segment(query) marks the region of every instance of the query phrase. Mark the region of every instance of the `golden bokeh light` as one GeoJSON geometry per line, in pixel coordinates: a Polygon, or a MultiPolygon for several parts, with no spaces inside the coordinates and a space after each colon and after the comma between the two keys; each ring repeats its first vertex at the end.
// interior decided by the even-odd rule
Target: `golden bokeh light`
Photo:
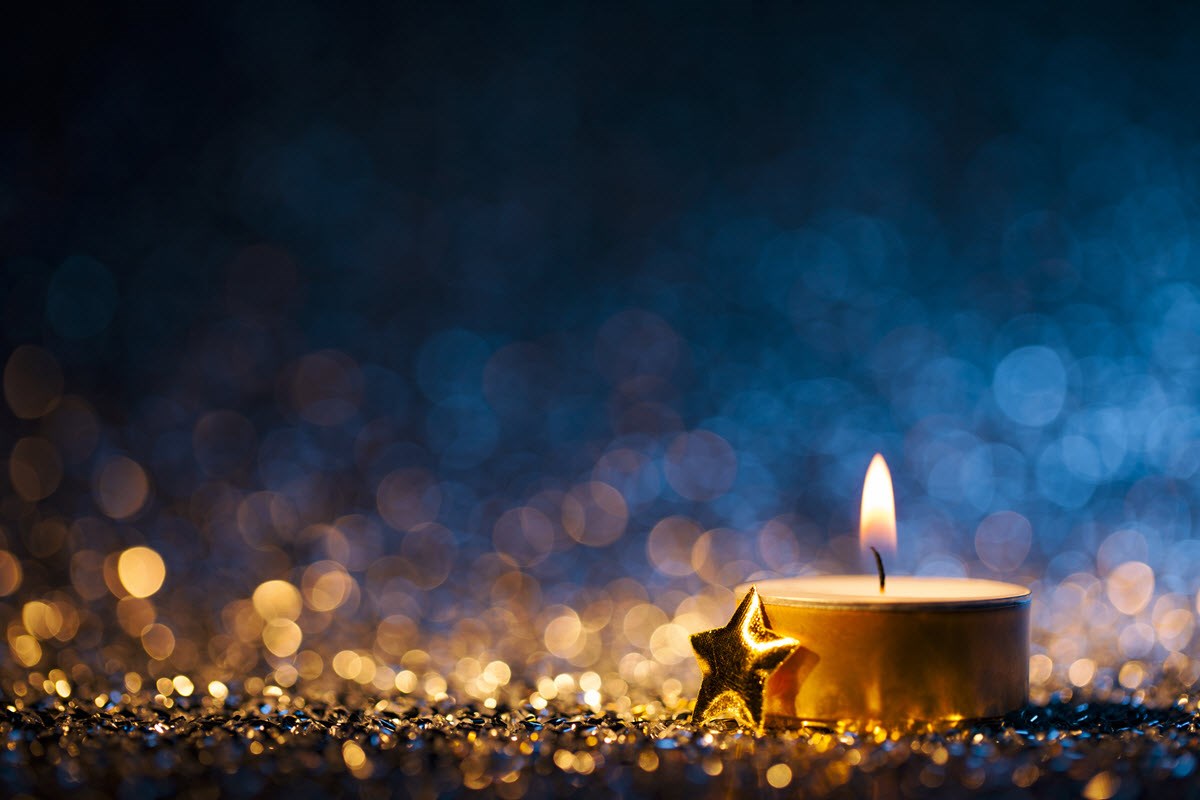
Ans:
{"type": "Polygon", "coordinates": [[[159,661],[163,661],[170,657],[176,648],[176,640],[172,629],[160,623],[156,623],[149,626],[142,632],[141,637],[142,644],[147,654],[152,658],[159,661]]]}
{"type": "Polygon", "coordinates": [[[61,483],[63,472],[62,460],[56,448],[48,440],[38,437],[26,437],[17,441],[11,452],[9,462],[9,478],[14,489],[21,498],[29,502],[44,500],[55,492],[61,483]]]}
{"type": "Polygon", "coordinates": [[[1107,595],[1114,608],[1124,614],[1135,615],[1148,605],[1153,595],[1155,584],[1155,577],[1152,567],[1140,561],[1130,561],[1118,565],[1106,579],[1107,595]]]}
{"type": "Polygon", "coordinates": [[[275,618],[268,621],[262,632],[262,640],[267,649],[274,655],[280,657],[292,656],[299,648],[303,637],[301,629],[293,620],[285,618],[275,618]]]}
{"type": "Polygon", "coordinates": [[[120,554],[117,564],[118,575],[122,586],[127,593],[136,598],[146,598],[155,594],[163,585],[166,575],[165,563],[160,555],[153,549],[143,546],[136,546],[127,549],[120,554]]]}
{"type": "Polygon", "coordinates": [[[21,584],[23,572],[19,561],[12,553],[0,549],[0,597],[9,595],[16,591],[21,584]]]}
{"type": "Polygon", "coordinates": [[[43,654],[42,648],[36,637],[28,634],[22,634],[10,638],[10,648],[17,661],[26,667],[33,667],[41,661],[43,654]]]}
{"type": "Polygon", "coordinates": [[[334,561],[325,560],[310,565],[305,571],[301,582],[305,604],[315,611],[321,612],[334,610],[342,606],[350,596],[353,589],[353,580],[342,565],[334,561]]]}
{"type": "Polygon", "coordinates": [[[4,368],[3,377],[4,394],[10,408],[16,417],[27,420],[40,418],[53,410],[60,400],[64,381],[62,372],[57,360],[50,352],[32,345],[22,345],[13,350],[4,368]]]}
{"type": "Polygon", "coordinates": [[[598,481],[592,481],[575,486],[562,500],[561,525],[571,538],[582,544],[593,547],[602,547],[613,543],[624,534],[628,521],[628,507],[621,493],[608,484],[598,481]]]}
{"type": "Polygon", "coordinates": [[[787,764],[777,763],[768,768],[766,774],[766,778],[771,787],[778,790],[786,788],[792,782],[792,770],[787,764]]]}
{"type": "Polygon", "coordinates": [[[63,615],[55,604],[42,601],[33,601],[23,604],[21,615],[22,622],[27,631],[38,639],[44,641],[54,638],[62,630],[63,622],[63,615]]]}
{"type": "Polygon", "coordinates": [[[253,607],[265,621],[285,620],[292,621],[299,617],[303,606],[300,590],[285,580],[269,580],[259,585],[254,591],[252,597],[253,607]]]}
{"type": "Polygon", "coordinates": [[[137,515],[148,501],[150,487],[148,476],[140,464],[125,456],[115,456],[107,461],[99,470],[95,478],[93,491],[97,504],[106,515],[117,520],[124,520],[137,515]]]}

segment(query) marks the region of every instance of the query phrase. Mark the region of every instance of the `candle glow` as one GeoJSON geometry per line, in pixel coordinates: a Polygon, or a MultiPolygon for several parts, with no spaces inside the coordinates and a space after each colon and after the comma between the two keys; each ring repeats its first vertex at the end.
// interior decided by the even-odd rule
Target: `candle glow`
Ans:
{"type": "Polygon", "coordinates": [[[876,452],[869,465],[864,480],[861,502],[859,534],[860,550],[867,562],[872,561],[872,546],[884,556],[895,556],[897,549],[896,516],[893,486],[890,471],[882,455],[876,452]]]}
{"type": "Polygon", "coordinates": [[[762,700],[765,717],[783,725],[802,725],[809,721],[870,726],[879,723],[897,726],[934,721],[1001,717],[1027,702],[1029,678],[1029,588],[980,578],[904,576],[886,580],[881,549],[894,556],[896,549],[896,517],[891,475],[881,454],[875,455],[866,471],[861,502],[860,545],[865,557],[878,560],[879,580],[863,575],[810,575],[762,580],[738,589],[742,595],[760,597],[774,634],[800,643],[794,652],[768,679],[762,700]]]}

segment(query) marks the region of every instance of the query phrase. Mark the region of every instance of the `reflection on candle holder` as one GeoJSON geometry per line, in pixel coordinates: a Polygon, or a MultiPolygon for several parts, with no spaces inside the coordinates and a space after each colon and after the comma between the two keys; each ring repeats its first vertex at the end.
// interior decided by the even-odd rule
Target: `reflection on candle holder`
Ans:
{"type": "MultiPolygon", "coordinates": [[[[1029,634],[1029,591],[1015,585],[981,581],[969,583],[991,585],[995,591],[991,597],[951,601],[923,602],[909,598],[883,603],[876,598],[819,596],[822,579],[784,579],[757,584],[773,631],[799,640],[803,645],[767,680],[764,708],[769,722],[779,723],[852,721],[861,724],[879,722],[893,727],[916,722],[999,717],[1026,704],[1028,692],[1029,634]]],[[[889,592],[921,592],[921,584],[932,583],[930,595],[956,581],[926,581],[916,578],[897,578],[889,583],[889,592]]],[[[862,575],[864,592],[873,580],[862,575]]]]}

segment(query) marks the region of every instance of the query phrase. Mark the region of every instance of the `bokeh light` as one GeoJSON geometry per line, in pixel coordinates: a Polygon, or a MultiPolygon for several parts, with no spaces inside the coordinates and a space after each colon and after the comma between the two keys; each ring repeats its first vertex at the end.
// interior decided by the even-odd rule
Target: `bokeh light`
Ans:
{"type": "Polygon", "coordinates": [[[151,548],[137,545],[124,551],[120,554],[117,564],[118,573],[122,586],[132,597],[139,598],[151,597],[162,587],[166,574],[165,565],[161,556],[151,548]]]}
{"type": "MultiPolygon", "coordinates": [[[[764,7],[718,30],[695,9],[651,9],[636,24],[572,3],[546,28],[484,24],[479,38],[444,4],[381,10],[378,24],[356,26],[336,8],[300,3],[258,13],[203,7],[175,35],[31,45],[22,78],[55,84],[35,93],[41,122],[6,126],[0,141],[0,229],[6,234],[0,492],[0,618],[6,698],[80,698],[104,708],[140,693],[171,709],[268,696],[279,705],[351,689],[375,701],[460,702],[477,709],[577,707],[598,715],[682,715],[700,683],[687,635],[726,622],[741,581],[862,570],[855,536],[862,475],[873,453],[886,454],[895,484],[899,545],[890,572],[1001,578],[1033,588],[1032,699],[1178,700],[1200,690],[1200,250],[1200,149],[1196,148],[1194,8],[1124,26],[1098,13],[972,8],[944,38],[913,29],[911,8],[873,7],[863,20],[835,4],[805,4],[804,25],[764,7]],[[35,54],[90,51],[80,71],[46,69],[35,54]],[[628,55],[595,54],[591,37],[628,41],[628,55]],[[191,35],[212,44],[199,56],[162,45],[191,35]]],[[[368,740],[340,743],[321,757],[364,776],[379,768],[368,740]]],[[[814,776],[785,761],[763,761],[759,786],[792,791],[814,776]]],[[[559,752],[546,763],[572,779],[606,769],[590,752],[559,752]]],[[[667,754],[627,752],[624,766],[654,773],[667,754]]],[[[1038,780],[1023,763],[1004,775],[1005,790],[1038,780]]],[[[1098,774],[1089,792],[1124,796],[1098,774]]],[[[689,775],[720,767],[701,757],[689,775]]]]}

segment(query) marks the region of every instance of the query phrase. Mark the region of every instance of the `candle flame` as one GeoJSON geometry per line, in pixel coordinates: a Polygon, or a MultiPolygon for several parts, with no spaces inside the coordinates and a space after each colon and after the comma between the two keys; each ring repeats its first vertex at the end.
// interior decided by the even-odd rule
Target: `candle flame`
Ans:
{"type": "Polygon", "coordinates": [[[895,507],[893,487],[889,469],[881,454],[876,453],[872,459],[866,473],[862,492],[860,522],[860,550],[868,561],[873,557],[869,550],[873,547],[884,555],[895,556],[897,545],[895,507]]]}

